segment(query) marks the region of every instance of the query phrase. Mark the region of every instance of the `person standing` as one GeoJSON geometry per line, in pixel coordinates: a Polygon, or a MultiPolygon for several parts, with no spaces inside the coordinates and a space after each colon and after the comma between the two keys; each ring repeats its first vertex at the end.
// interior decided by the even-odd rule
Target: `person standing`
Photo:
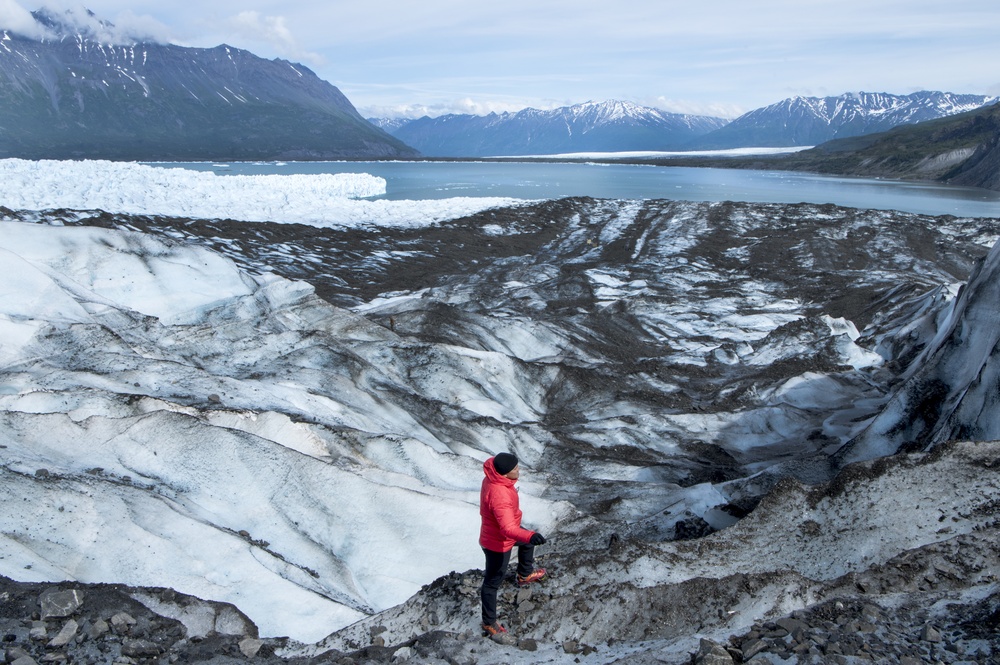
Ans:
{"type": "Polygon", "coordinates": [[[517,584],[524,587],[545,577],[546,569],[534,567],[534,547],[547,542],[541,534],[521,527],[522,512],[519,507],[519,499],[515,484],[519,477],[519,464],[516,456],[509,453],[500,453],[484,462],[483,467],[485,476],[482,483],[480,500],[481,528],[479,541],[487,560],[481,590],[482,612],[482,627],[485,636],[492,636],[508,632],[497,620],[497,596],[508,567],[513,546],[518,545],[517,584]]]}

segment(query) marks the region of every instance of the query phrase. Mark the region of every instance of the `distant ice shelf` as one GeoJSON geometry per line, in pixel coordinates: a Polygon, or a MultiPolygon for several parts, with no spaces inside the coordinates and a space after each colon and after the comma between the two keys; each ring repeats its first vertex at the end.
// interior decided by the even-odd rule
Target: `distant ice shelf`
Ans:
{"type": "Polygon", "coordinates": [[[424,201],[366,200],[386,193],[386,179],[366,173],[255,175],[222,175],[176,167],[105,161],[73,161],[0,159],[0,205],[16,210],[49,210],[53,209],[98,210],[115,213],[172,216],[206,219],[229,219],[252,222],[300,223],[323,227],[388,226],[423,226],[497,207],[525,203],[519,199],[483,197],[462,197],[424,201]]]}
{"type": "Polygon", "coordinates": [[[643,159],[689,157],[734,157],[743,156],[788,154],[810,149],[815,146],[794,146],[792,147],[749,147],[718,150],[686,151],[632,151],[610,152],[581,152],[538,155],[512,156],[497,155],[492,158],[515,159],[643,159]]]}

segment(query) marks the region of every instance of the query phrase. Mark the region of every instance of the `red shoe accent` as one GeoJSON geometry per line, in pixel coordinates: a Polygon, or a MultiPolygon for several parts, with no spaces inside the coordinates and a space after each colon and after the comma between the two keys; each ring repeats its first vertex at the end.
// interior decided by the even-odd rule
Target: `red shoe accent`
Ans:
{"type": "Polygon", "coordinates": [[[517,582],[519,587],[525,587],[546,577],[546,570],[543,568],[537,568],[527,576],[522,577],[521,575],[517,574],[517,582]]]}

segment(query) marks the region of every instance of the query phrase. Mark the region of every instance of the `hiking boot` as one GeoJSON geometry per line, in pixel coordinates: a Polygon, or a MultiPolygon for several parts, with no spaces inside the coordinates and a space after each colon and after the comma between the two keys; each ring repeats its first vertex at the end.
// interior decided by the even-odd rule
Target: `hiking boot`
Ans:
{"type": "Polygon", "coordinates": [[[492,624],[482,624],[484,638],[487,637],[497,644],[508,646],[512,646],[517,644],[517,640],[507,632],[505,628],[497,621],[492,624]]]}
{"type": "Polygon", "coordinates": [[[526,576],[517,575],[517,583],[519,587],[526,587],[532,583],[540,580],[546,578],[546,570],[543,568],[537,568],[526,576]]]}
{"type": "Polygon", "coordinates": [[[506,629],[497,621],[492,624],[482,624],[483,635],[486,637],[493,637],[493,636],[507,633],[506,629]]]}

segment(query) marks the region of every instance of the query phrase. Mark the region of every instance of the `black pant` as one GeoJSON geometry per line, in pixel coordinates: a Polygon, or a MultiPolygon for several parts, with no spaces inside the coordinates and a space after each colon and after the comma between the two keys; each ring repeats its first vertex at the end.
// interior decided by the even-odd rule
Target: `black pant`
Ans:
{"type": "MultiPolygon", "coordinates": [[[[483,548],[486,559],[486,563],[483,582],[481,587],[482,619],[484,625],[492,624],[497,621],[496,609],[498,592],[506,574],[510,559],[511,551],[503,552],[496,552],[483,548]]],[[[534,546],[518,543],[518,557],[517,574],[527,577],[534,569],[534,546]]]]}

